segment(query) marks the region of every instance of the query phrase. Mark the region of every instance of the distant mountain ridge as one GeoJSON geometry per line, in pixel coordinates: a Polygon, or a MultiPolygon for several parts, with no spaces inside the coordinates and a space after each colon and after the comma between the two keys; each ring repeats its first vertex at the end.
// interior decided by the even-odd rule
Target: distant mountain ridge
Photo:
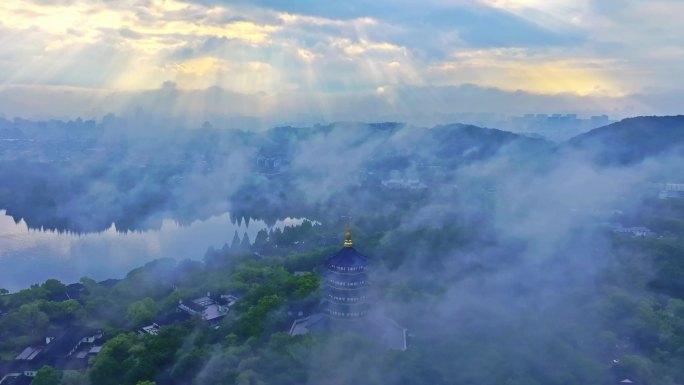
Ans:
{"type": "Polygon", "coordinates": [[[463,124],[439,125],[427,130],[425,137],[425,145],[430,145],[439,157],[452,158],[456,155],[463,161],[476,161],[489,158],[506,151],[511,154],[526,158],[548,152],[553,148],[552,143],[540,138],[534,138],[502,130],[463,124]]]}
{"type": "Polygon", "coordinates": [[[103,231],[114,221],[119,229],[156,228],[161,217],[170,217],[182,222],[201,219],[230,210],[267,218],[278,217],[271,207],[288,207],[285,216],[297,209],[308,214],[309,209],[305,194],[328,184],[336,190],[321,189],[325,204],[334,207],[360,191],[377,196],[388,194],[388,185],[439,186],[456,184],[456,169],[490,160],[502,161],[533,172],[543,172],[556,166],[569,154],[591,159],[600,165],[630,165],[650,157],[684,148],[684,116],[633,118],[599,128],[557,145],[546,140],[501,130],[464,124],[439,125],[431,128],[410,126],[395,122],[369,123],[342,122],[308,127],[281,126],[262,131],[241,131],[207,126],[197,130],[135,131],[124,121],[97,123],[93,121],[39,122],[0,119],[0,180],[12,182],[0,186],[0,207],[16,218],[24,218],[30,226],[85,231],[103,231]]]}
{"type": "Polygon", "coordinates": [[[593,130],[575,137],[562,144],[559,149],[569,149],[582,150],[588,152],[592,158],[600,164],[609,165],[625,165],[639,162],[649,157],[684,148],[684,115],[676,116],[649,116],[630,118],[605,126],[593,130]]]}

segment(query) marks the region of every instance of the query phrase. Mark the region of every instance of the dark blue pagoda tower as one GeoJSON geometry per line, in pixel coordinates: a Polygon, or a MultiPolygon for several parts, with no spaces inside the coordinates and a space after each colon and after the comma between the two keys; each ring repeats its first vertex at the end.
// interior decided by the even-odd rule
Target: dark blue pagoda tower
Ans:
{"type": "Polygon", "coordinates": [[[361,254],[353,248],[351,229],[348,225],[343,248],[325,260],[324,288],[320,311],[305,317],[294,320],[289,332],[293,336],[314,333],[327,333],[344,331],[353,333],[375,341],[390,349],[403,351],[407,349],[407,330],[371,306],[367,269],[369,258],[361,254]]]}
{"type": "Polygon", "coordinates": [[[370,307],[368,300],[368,278],[366,270],[369,259],[354,249],[352,239],[351,229],[348,225],[345,236],[344,246],[341,250],[326,259],[326,266],[324,300],[323,310],[326,315],[335,319],[357,319],[366,316],[370,307]]]}

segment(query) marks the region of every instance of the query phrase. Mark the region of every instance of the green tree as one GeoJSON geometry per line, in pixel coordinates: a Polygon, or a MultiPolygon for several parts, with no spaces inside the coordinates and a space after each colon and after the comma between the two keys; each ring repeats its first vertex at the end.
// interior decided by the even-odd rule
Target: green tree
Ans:
{"type": "Polygon", "coordinates": [[[43,299],[47,299],[49,292],[44,288],[40,286],[35,285],[30,288],[21,290],[9,296],[9,307],[17,308],[25,304],[28,304],[37,300],[43,299]]]}
{"type": "Polygon", "coordinates": [[[621,358],[616,371],[622,376],[643,381],[653,380],[656,373],[656,368],[652,361],[646,357],[635,355],[626,355],[621,358]]]}
{"type": "Polygon", "coordinates": [[[131,303],[128,307],[127,312],[128,319],[136,326],[141,326],[152,321],[159,311],[159,307],[153,299],[148,297],[142,300],[131,303]]]}
{"type": "Polygon", "coordinates": [[[258,380],[258,377],[256,373],[252,370],[247,370],[240,372],[236,379],[235,383],[238,385],[257,385],[262,384],[262,382],[258,380]]]}
{"type": "Polygon", "coordinates": [[[86,372],[72,371],[64,371],[62,375],[61,385],[91,385],[91,383],[87,373],[86,372]]]}
{"type": "Polygon", "coordinates": [[[44,366],[38,370],[34,379],[32,383],[34,385],[61,385],[61,372],[57,370],[50,366],[44,366]]]}
{"type": "Polygon", "coordinates": [[[129,333],[127,334],[121,334],[106,343],[100,353],[95,357],[91,374],[91,380],[93,384],[102,385],[120,385],[124,382],[122,380],[133,364],[131,357],[131,352],[137,341],[135,334],[129,333]]]}
{"type": "Polygon", "coordinates": [[[61,322],[71,320],[82,315],[83,310],[81,304],[74,300],[67,300],[69,301],[56,302],[42,301],[38,302],[40,309],[54,322],[61,322]]]}
{"type": "Polygon", "coordinates": [[[40,286],[46,290],[49,296],[54,296],[61,295],[65,293],[67,289],[66,285],[56,279],[48,279],[40,286]]]}
{"type": "Polygon", "coordinates": [[[309,273],[298,277],[294,277],[293,282],[294,286],[293,293],[294,297],[299,298],[303,298],[317,290],[319,286],[319,280],[317,276],[313,274],[309,273]]]}
{"type": "Polygon", "coordinates": [[[259,337],[262,333],[265,327],[269,313],[280,305],[283,299],[276,295],[268,295],[259,299],[256,305],[250,307],[248,311],[239,319],[238,328],[242,336],[251,337],[259,337]]]}
{"type": "Polygon", "coordinates": [[[40,308],[38,303],[33,303],[29,304],[23,305],[16,311],[11,312],[2,320],[5,326],[16,333],[27,334],[31,332],[43,331],[49,324],[49,318],[40,308]]]}
{"type": "Polygon", "coordinates": [[[257,233],[253,246],[255,249],[260,250],[267,245],[268,239],[268,233],[264,228],[257,233]]]}

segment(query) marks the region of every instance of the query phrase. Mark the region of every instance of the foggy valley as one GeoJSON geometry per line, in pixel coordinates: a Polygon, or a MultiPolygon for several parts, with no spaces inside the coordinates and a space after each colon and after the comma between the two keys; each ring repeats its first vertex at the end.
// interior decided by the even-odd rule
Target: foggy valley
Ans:
{"type": "Polygon", "coordinates": [[[557,144],[539,138],[459,124],[426,128],[394,123],[371,124],[349,123],[244,131],[205,127],[187,131],[135,131],[135,123],[120,120],[51,122],[2,121],[2,175],[2,281],[14,294],[4,296],[3,347],[7,359],[58,325],[81,324],[105,329],[106,353],[115,341],[137,351],[157,343],[180,344],[177,353],[155,359],[143,373],[139,363],[106,363],[100,352],[89,371],[93,383],[129,383],[150,378],[162,383],[226,383],[235,381],[323,383],[333,375],[336,383],[609,383],[626,378],[647,383],[676,383],[681,376],[677,340],[682,323],[682,201],[684,117],[645,117],[624,120],[557,144]],[[352,224],[355,246],[370,258],[372,308],[395,320],[407,333],[407,350],[397,354],[351,332],[288,337],[293,309],[300,315],[315,314],[324,285],[318,278],[324,258],[341,245],[345,224],[352,224]],[[186,301],[205,293],[240,293],[238,302],[214,328],[207,328],[201,318],[163,327],[161,334],[137,340],[123,333],[177,311],[178,299],[186,301]],[[133,310],[150,300],[141,316],[133,310]],[[58,299],[75,290],[74,299],[58,299]]]}

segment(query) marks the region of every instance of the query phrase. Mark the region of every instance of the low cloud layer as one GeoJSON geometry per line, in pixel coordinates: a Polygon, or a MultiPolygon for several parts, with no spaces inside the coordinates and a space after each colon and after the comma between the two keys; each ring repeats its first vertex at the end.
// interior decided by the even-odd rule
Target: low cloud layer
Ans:
{"type": "Polygon", "coordinates": [[[585,116],[607,114],[615,118],[652,114],[673,115],[680,112],[679,101],[684,93],[679,91],[666,92],[657,90],[620,97],[582,96],[566,93],[549,96],[521,91],[511,92],[495,88],[486,88],[471,84],[441,87],[425,86],[388,86],[365,92],[292,92],[273,94],[247,94],[216,87],[194,90],[182,90],[175,83],[167,82],[159,88],[147,91],[116,91],[69,87],[11,86],[0,88],[0,115],[6,118],[23,117],[38,119],[72,119],[78,117],[100,120],[103,116],[110,113],[135,119],[150,119],[157,122],[162,121],[169,127],[197,128],[207,121],[217,128],[267,128],[284,124],[306,125],[342,121],[399,121],[421,125],[429,125],[461,121],[461,114],[489,114],[520,115],[530,113],[573,113],[585,116]]]}

